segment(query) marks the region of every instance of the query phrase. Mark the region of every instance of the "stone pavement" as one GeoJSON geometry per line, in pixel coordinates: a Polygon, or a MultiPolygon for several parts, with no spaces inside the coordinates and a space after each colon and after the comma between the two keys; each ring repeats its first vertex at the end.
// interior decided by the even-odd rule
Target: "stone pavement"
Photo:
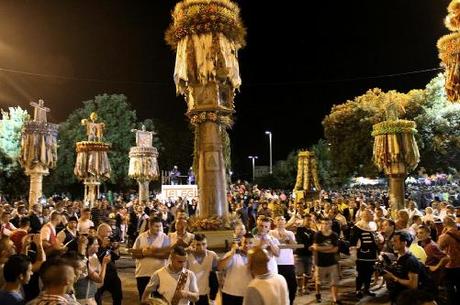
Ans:
{"type": "MultiPolygon", "coordinates": [[[[359,305],[390,304],[387,293],[385,288],[375,291],[378,295],[375,297],[365,297],[358,301],[354,296],[355,280],[354,268],[351,268],[350,262],[342,259],[341,264],[343,264],[342,271],[343,278],[340,282],[339,289],[340,300],[346,305],[357,304],[359,305]]],[[[136,282],[134,275],[134,260],[127,256],[122,256],[120,260],[117,263],[119,273],[122,283],[124,299],[122,305],[135,305],[139,304],[136,282]]],[[[305,305],[316,304],[315,293],[312,286],[312,291],[307,295],[296,297],[294,304],[297,305],[305,305]]],[[[331,304],[331,299],[329,289],[322,289],[322,302],[318,304],[331,304]]],[[[103,305],[107,305],[112,304],[110,294],[105,292],[103,305]]],[[[220,300],[218,299],[216,303],[220,305],[220,300]]]]}

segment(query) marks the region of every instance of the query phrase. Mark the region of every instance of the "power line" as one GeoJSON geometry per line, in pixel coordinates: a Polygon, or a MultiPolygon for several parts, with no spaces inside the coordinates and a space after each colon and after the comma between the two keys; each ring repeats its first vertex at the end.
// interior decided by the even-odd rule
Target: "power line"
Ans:
{"type": "MultiPolygon", "coordinates": [[[[322,80],[289,81],[281,82],[275,82],[243,83],[243,86],[274,86],[312,84],[323,84],[332,83],[349,82],[373,79],[389,78],[394,77],[426,73],[431,72],[442,71],[443,68],[438,67],[436,68],[431,68],[397,73],[368,76],[349,78],[322,80]]],[[[24,75],[33,77],[44,78],[49,78],[67,80],[75,81],[92,82],[103,83],[124,84],[147,85],[157,85],[161,86],[172,85],[172,82],[163,82],[143,81],[121,80],[100,79],[94,78],[83,78],[50,74],[40,73],[36,73],[25,71],[3,68],[0,67],[0,71],[4,72],[24,75]]]]}
{"type": "Polygon", "coordinates": [[[107,83],[122,84],[128,84],[149,85],[171,85],[171,82],[152,82],[142,81],[120,80],[101,79],[93,78],[82,78],[67,76],[40,73],[36,73],[25,71],[10,69],[0,67],[0,71],[5,72],[24,75],[29,76],[43,78],[49,78],[67,80],[79,81],[88,82],[107,83]]]}
{"type": "Polygon", "coordinates": [[[348,82],[365,80],[374,79],[388,78],[402,76],[427,73],[429,72],[442,71],[444,69],[439,67],[437,68],[431,68],[419,70],[410,71],[397,73],[376,75],[370,76],[366,76],[350,78],[335,79],[325,80],[313,80],[297,81],[277,82],[273,82],[246,84],[247,87],[254,86],[261,86],[294,85],[299,85],[306,84],[304,85],[315,84],[322,84],[333,83],[348,82]]]}

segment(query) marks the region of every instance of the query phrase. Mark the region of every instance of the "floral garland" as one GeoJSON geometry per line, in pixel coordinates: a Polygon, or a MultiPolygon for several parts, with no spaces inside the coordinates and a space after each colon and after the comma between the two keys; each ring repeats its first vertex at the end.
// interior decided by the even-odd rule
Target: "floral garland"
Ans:
{"type": "Polygon", "coordinates": [[[27,121],[24,125],[23,129],[23,133],[35,134],[48,135],[56,137],[58,135],[58,131],[59,125],[51,123],[36,121],[27,121]]]}
{"type": "Polygon", "coordinates": [[[216,122],[223,125],[227,128],[229,128],[232,126],[233,122],[232,118],[230,116],[226,116],[220,115],[215,112],[209,112],[203,111],[205,112],[200,112],[199,114],[195,114],[191,116],[190,121],[192,125],[196,126],[207,121],[216,122]]]}
{"type": "Polygon", "coordinates": [[[297,173],[296,182],[294,189],[294,190],[299,191],[297,190],[302,190],[303,179],[304,169],[304,158],[306,158],[306,152],[302,151],[300,151],[298,155],[297,173]]]}
{"type": "Polygon", "coordinates": [[[77,153],[81,152],[98,151],[107,151],[110,149],[111,145],[109,143],[97,142],[87,141],[83,141],[81,142],[77,142],[76,145],[76,151],[77,153]]]}
{"type": "Polygon", "coordinates": [[[311,164],[311,172],[313,180],[313,186],[315,187],[316,191],[320,191],[321,189],[319,182],[318,171],[317,165],[317,161],[313,154],[312,153],[311,164]]]}
{"type": "Polygon", "coordinates": [[[438,40],[437,45],[439,52],[439,57],[445,64],[449,64],[453,59],[454,61],[456,57],[460,52],[460,34],[459,32],[455,32],[443,36],[438,40]]]}
{"type": "Polygon", "coordinates": [[[445,70],[445,88],[448,99],[453,102],[458,102],[460,99],[460,70],[459,66],[460,62],[460,0],[452,0],[448,7],[448,15],[445,20],[445,25],[452,33],[443,36],[438,40],[437,45],[439,53],[439,57],[443,63],[445,70]]]}
{"type": "Polygon", "coordinates": [[[188,223],[188,227],[192,232],[197,231],[207,231],[228,230],[232,230],[234,226],[239,220],[238,216],[234,215],[230,215],[228,216],[214,216],[207,218],[197,216],[193,216],[189,218],[188,223]]]}
{"type": "Polygon", "coordinates": [[[448,15],[445,20],[445,24],[448,29],[454,32],[460,30],[460,1],[458,0],[452,0],[448,7],[448,15]]]}
{"type": "Polygon", "coordinates": [[[307,151],[300,151],[298,155],[298,169],[294,191],[299,191],[303,190],[306,191],[310,191],[313,185],[318,192],[320,189],[318,174],[317,163],[314,153],[307,151]]]}
{"type": "Polygon", "coordinates": [[[416,125],[414,121],[404,120],[389,120],[378,123],[373,126],[372,136],[375,137],[381,135],[393,134],[397,134],[408,133],[413,134],[417,132],[416,125]]]}
{"type": "Polygon", "coordinates": [[[177,4],[172,14],[173,18],[173,23],[167,30],[165,34],[165,39],[168,45],[175,49],[179,41],[188,35],[212,33],[221,33],[226,36],[229,40],[233,41],[241,46],[244,46],[246,32],[239,14],[239,9],[237,5],[228,0],[186,0],[177,4]]]}

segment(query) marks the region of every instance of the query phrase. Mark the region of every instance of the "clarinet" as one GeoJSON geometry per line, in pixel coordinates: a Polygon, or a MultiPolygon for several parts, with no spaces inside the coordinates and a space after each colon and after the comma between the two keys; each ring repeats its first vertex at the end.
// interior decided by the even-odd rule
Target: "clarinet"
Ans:
{"type": "Polygon", "coordinates": [[[171,301],[171,305],[177,305],[179,302],[181,298],[181,291],[184,287],[186,283],[187,279],[187,275],[188,275],[186,271],[183,271],[180,275],[178,281],[174,295],[171,301]]]}

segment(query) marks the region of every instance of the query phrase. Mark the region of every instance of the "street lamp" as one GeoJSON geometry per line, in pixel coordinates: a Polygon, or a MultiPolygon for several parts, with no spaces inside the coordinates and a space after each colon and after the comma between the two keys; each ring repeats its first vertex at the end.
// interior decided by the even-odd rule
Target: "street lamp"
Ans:
{"type": "Polygon", "coordinates": [[[266,133],[269,137],[269,148],[270,162],[269,173],[272,174],[272,133],[269,131],[265,131],[265,135],[266,133]]]}
{"type": "Polygon", "coordinates": [[[248,156],[249,159],[252,159],[252,180],[254,183],[255,177],[255,160],[258,159],[258,156],[248,156]]]}

